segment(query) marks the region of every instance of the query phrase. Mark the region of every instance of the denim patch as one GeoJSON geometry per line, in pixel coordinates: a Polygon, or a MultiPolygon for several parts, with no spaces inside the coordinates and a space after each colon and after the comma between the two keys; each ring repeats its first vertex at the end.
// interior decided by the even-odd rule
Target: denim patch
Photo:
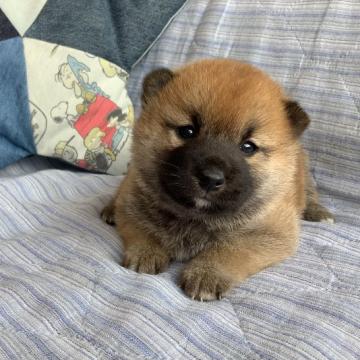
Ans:
{"type": "Polygon", "coordinates": [[[29,110],[26,73],[23,46],[23,40],[19,37],[10,39],[6,40],[0,42],[0,92],[1,96],[0,101],[0,168],[4,167],[11,163],[36,152],[34,143],[29,110]]]}
{"type": "Polygon", "coordinates": [[[16,30],[8,19],[5,15],[0,8],[0,41],[3,40],[4,40],[18,36],[18,34],[16,30]]]}
{"type": "Polygon", "coordinates": [[[39,16],[24,36],[63,45],[85,51],[106,59],[129,71],[134,62],[142,55],[161,32],[170,19],[180,8],[184,4],[185,0],[162,1],[158,0],[138,0],[134,1],[124,0],[119,1],[99,0],[64,0],[60,1],[48,0],[39,16]]]}

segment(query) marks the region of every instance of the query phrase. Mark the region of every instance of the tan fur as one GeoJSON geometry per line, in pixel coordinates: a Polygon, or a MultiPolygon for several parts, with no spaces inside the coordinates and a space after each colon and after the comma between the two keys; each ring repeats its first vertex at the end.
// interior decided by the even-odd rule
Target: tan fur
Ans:
{"type": "MultiPolygon", "coordinates": [[[[119,233],[123,240],[125,251],[124,265],[137,271],[154,274],[165,269],[171,260],[187,261],[179,282],[187,295],[198,300],[208,300],[219,298],[235,285],[268,266],[275,264],[293,254],[297,246],[299,235],[299,221],[307,204],[305,216],[316,218],[323,208],[319,205],[315,189],[309,181],[306,158],[299,141],[292,130],[284,105],[286,98],[281,88],[268,76],[252,66],[229,60],[207,60],[179,68],[174,78],[154,96],[146,100],[146,104],[134,130],[133,156],[128,175],[120,187],[115,200],[103,211],[103,218],[110,221],[114,219],[119,233]],[[206,218],[199,222],[185,221],[183,227],[180,219],[161,225],[157,222],[159,209],[157,205],[163,190],[150,188],[141,172],[144,168],[149,169],[148,177],[156,177],[155,167],[163,152],[183,145],[184,141],[178,137],[171,127],[189,124],[189,117],[194,108],[206,121],[208,135],[237,142],[245,130],[256,120],[256,127],[252,137],[256,144],[267,149],[267,153],[260,152],[247,159],[249,166],[263,181],[258,194],[263,203],[256,213],[246,216],[239,214],[206,218]]],[[[162,210],[170,210],[178,205],[170,201],[162,210]]]]}

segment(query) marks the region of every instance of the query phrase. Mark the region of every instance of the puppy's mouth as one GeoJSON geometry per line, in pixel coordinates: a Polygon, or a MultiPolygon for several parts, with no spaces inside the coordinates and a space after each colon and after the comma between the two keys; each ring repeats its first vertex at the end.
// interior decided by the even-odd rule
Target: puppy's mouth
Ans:
{"type": "Polygon", "coordinates": [[[212,202],[206,199],[198,197],[194,199],[195,208],[199,209],[199,210],[203,209],[207,209],[211,207],[212,207],[212,202]]]}

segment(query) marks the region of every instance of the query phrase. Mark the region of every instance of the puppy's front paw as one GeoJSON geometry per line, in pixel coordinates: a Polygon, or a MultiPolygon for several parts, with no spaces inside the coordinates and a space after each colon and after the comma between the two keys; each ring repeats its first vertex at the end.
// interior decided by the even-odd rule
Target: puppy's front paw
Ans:
{"type": "Polygon", "coordinates": [[[101,213],[101,217],[107,224],[112,226],[115,225],[115,211],[114,206],[108,205],[103,209],[101,213]]]}
{"type": "Polygon", "coordinates": [[[306,208],[303,214],[303,219],[307,221],[316,222],[323,222],[334,223],[335,221],[334,217],[326,208],[319,204],[313,204],[315,205],[311,205],[306,208]]]}
{"type": "Polygon", "coordinates": [[[193,299],[203,301],[203,300],[207,301],[222,298],[224,294],[230,290],[232,286],[231,280],[214,268],[206,265],[202,267],[199,263],[195,266],[189,264],[182,273],[180,283],[182,288],[186,294],[193,299]]]}
{"type": "Polygon", "coordinates": [[[123,266],[130,269],[140,273],[155,274],[165,271],[169,264],[169,256],[164,250],[159,247],[134,246],[127,249],[122,265],[123,266]]]}

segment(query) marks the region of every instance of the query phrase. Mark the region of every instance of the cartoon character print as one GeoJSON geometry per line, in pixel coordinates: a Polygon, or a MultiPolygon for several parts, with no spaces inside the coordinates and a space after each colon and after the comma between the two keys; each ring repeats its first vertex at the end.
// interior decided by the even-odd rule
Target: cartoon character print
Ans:
{"type": "Polygon", "coordinates": [[[92,82],[90,85],[88,73],[90,72],[90,68],[86,65],[78,61],[77,59],[70,55],[67,55],[67,62],[60,65],[57,73],[55,77],[56,81],[62,82],[65,88],[73,90],[76,98],[80,98],[84,101],[77,105],[76,108],[78,114],[83,114],[87,112],[89,104],[95,101],[97,95],[108,97],[97,84],[96,82],[92,82]]]}
{"type": "Polygon", "coordinates": [[[116,129],[112,137],[111,146],[112,149],[117,155],[125,145],[128,139],[130,131],[132,127],[133,123],[133,112],[132,107],[129,107],[128,114],[122,112],[121,108],[118,108],[111,112],[107,117],[107,128],[116,129]]]}
{"type": "Polygon", "coordinates": [[[127,80],[129,76],[127,72],[123,70],[119,67],[114,64],[113,64],[106,60],[101,58],[99,58],[99,62],[103,72],[107,77],[113,77],[117,76],[125,81],[127,81],[127,80]]]}
{"type": "Polygon", "coordinates": [[[87,112],[79,116],[74,125],[74,127],[83,139],[86,137],[93,128],[98,128],[106,134],[102,137],[102,141],[107,147],[111,148],[112,142],[112,138],[116,129],[108,128],[106,119],[109,113],[113,111],[119,107],[114,103],[114,102],[107,98],[101,96],[97,96],[96,100],[91,104],[90,104],[87,112]]]}
{"type": "Polygon", "coordinates": [[[41,141],[45,134],[47,129],[47,119],[43,111],[36,105],[31,101],[29,101],[30,114],[31,118],[31,124],[33,133],[33,137],[35,145],[38,145],[40,141],[41,141]]]}
{"type": "Polygon", "coordinates": [[[78,153],[75,147],[69,144],[73,140],[74,136],[73,136],[67,141],[61,141],[57,143],[53,156],[59,158],[63,159],[63,160],[73,164],[77,164],[78,162],[78,153]]]}
{"type": "Polygon", "coordinates": [[[62,101],[52,108],[50,113],[51,117],[55,123],[59,124],[63,122],[63,121],[67,121],[67,122],[70,127],[74,127],[74,124],[77,119],[77,116],[68,113],[68,109],[69,105],[67,101],[62,101]]]}
{"type": "MultiPolygon", "coordinates": [[[[129,106],[127,113],[125,112],[105,94],[96,82],[89,83],[90,68],[85,64],[79,61],[74,57],[68,54],[66,62],[61,64],[56,75],[56,80],[66,88],[72,90],[76,98],[83,101],[76,105],[76,115],[69,114],[69,102],[61,101],[51,109],[50,114],[53,121],[58,124],[66,122],[71,127],[75,129],[82,138],[86,151],[83,159],[78,160],[78,150],[70,144],[74,136],[68,141],[61,141],[56,145],[54,155],[68,162],[90,170],[106,172],[115,160],[117,155],[127,143],[134,120],[133,107],[129,106]]],[[[122,79],[127,78],[128,74],[120,68],[103,59],[98,59],[104,75],[111,78],[117,76],[122,79]]]]}
{"type": "Polygon", "coordinates": [[[84,144],[87,149],[85,153],[84,159],[87,163],[86,168],[105,172],[111,165],[111,164],[116,158],[114,154],[111,149],[104,145],[102,139],[106,134],[98,128],[93,128],[85,138],[84,140],[84,144]]]}
{"type": "Polygon", "coordinates": [[[54,157],[61,159],[69,163],[86,169],[86,168],[93,169],[87,162],[85,159],[78,159],[78,153],[76,147],[70,145],[71,141],[75,138],[75,134],[67,141],[59,141],[55,147],[54,151],[53,156],[54,157]]]}

